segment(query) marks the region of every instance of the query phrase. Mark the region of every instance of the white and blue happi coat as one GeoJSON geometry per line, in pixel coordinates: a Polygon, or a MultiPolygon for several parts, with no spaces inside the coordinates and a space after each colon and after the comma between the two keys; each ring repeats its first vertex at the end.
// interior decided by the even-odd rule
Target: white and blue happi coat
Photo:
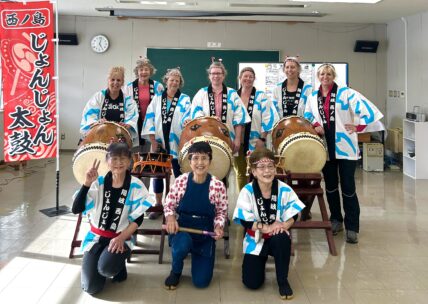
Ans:
{"type": "MultiPolygon", "coordinates": [[[[357,132],[350,134],[345,128],[345,124],[362,125],[370,126],[381,119],[383,115],[372,102],[360,93],[348,87],[338,86],[335,103],[335,155],[337,159],[341,159],[356,160],[360,158],[358,142],[357,132]]],[[[315,89],[308,100],[305,111],[304,117],[310,121],[313,125],[317,123],[323,127],[323,122],[318,107],[318,90],[315,89]]]]}
{"type": "MultiPolygon", "coordinates": [[[[107,91],[108,90],[103,90],[94,94],[91,98],[87,103],[84,109],[80,126],[80,132],[84,137],[90,129],[92,124],[98,122],[101,118],[101,113],[107,91]]],[[[125,94],[122,89],[122,91],[124,98],[124,107],[125,117],[123,123],[130,125],[129,131],[131,135],[132,141],[134,145],[138,144],[137,137],[138,129],[137,125],[138,119],[138,111],[137,106],[135,102],[130,95],[125,94]]]]}
{"type": "MultiPolygon", "coordinates": [[[[272,102],[263,91],[256,91],[254,102],[253,111],[251,121],[251,128],[249,138],[249,146],[248,148],[251,152],[255,150],[257,140],[261,137],[261,133],[266,132],[270,132],[279,119],[278,114],[272,102]]],[[[242,132],[245,133],[245,127],[242,132]]]]}
{"type": "MultiPolygon", "coordinates": [[[[250,122],[250,118],[246,109],[236,90],[231,88],[227,87],[227,112],[226,123],[225,123],[229,130],[230,136],[233,142],[235,138],[235,133],[234,126],[239,125],[243,125],[246,123],[250,122]]],[[[204,116],[210,116],[210,107],[208,95],[208,87],[204,87],[199,90],[193,98],[191,107],[190,112],[190,118],[193,119],[204,116]]],[[[242,131],[244,133],[244,127],[242,131]]]]}
{"type": "MultiPolygon", "coordinates": [[[[162,111],[162,95],[156,95],[149,105],[146,114],[141,135],[149,139],[149,135],[151,134],[155,135],[155,139],[165,150],[165,139],[163,134],[162,111]]],[[[168,142],[169,140],[170,153],[174,158],[178,158],[178,149],[184,121],[189,111],[191,105],[191,101],[188,95],[181,93],[176,105],[171,124],[170,132],[168,142]]]]}
{"type": "MultiPolygon", "coordinates": [[[[276,221],[285,222],[300,212],[305,206],[299,199],[295,192],[288,185],[281,181],[278,181],[278,191],[276,221]]],[[[240,192],[234,212],[233,217],[234,222],[240,224],[240,220],[251,222],[260,222],[261,220],[258,211],[252,183],[248,183],[240,192]]],[[[262,237],[257,244],[255,238],[247,233],[246,232],[243,242],[243,250],[244,254],[259,255],[262,249],[265,240],[262,237]]]]}
{"type": "MultiPolygon", "coordinates": [[[[153,98],[156,96],[161,95],[164,90],[164,89],[163,85],[159,82],[155,80],[153,80],[154,84],[153,85],[154,87],[153,98]]],[[[126,93],[128,95],[134,98],[133,83],[134,82],[128,82],[124,90],[126,93]]],[[[134,101],[138,102],[140,101],[136,100],[134,101]]]]}
{"type": "MultiPolygon", "coordinates": [[[[311,84],[304,82],[304,83],[299,101],[297,115],[303,118],[304,114],[306,105],[308,99],[311,94],[313,89],[311,84]]],[[[279,83],[273,90],[273,103],[279,115],[280,119],[284,117],[283,113],[282,92],[282,86],[283,82],[279,83]]],[[[288,115],[292,115],[294,114],[290,114],[288,115]]]]}
{"type": "MultiPolygon", "coordinates": [[[[126,229],[130,223],[134,221],[144,213],[149,208],[155,203],[154,197],[148,191],[142,182],[137,178],[132,176],[128,193],[119,223],[115,231],[119,233],[126,229]]],[[[104,176],[99,176],[97,180],[93,182],[88,192],[86,199],[84,212],[81,214],[88,215],[89,223],[96,228],[100,228],[98,226],[102,212],[104,195],[104,176]]],[[[94,244],[97,243],[99,238],[101,237],[89,230],[82,242],[81,251],[85,252],[91,249],[94,244]]],[[[135,242],[135,238],[130,238],[132,239],[125,242],[131,249],[135,242]]],[[[74,194],[74,198],[77,195],[78,191],[74,194]]]]}

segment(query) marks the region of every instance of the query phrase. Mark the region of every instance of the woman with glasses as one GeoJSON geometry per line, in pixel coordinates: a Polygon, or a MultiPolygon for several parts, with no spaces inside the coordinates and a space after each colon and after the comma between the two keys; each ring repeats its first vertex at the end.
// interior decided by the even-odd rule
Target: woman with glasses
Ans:
{"type": "Polygon", "coordinates": [[[293,292],[288,281],[288,273],[291,250],[291,241],[289,231],[297,215],[304,207],[293,190],[286,184],[275,178],[276,170],[274,162],[275,160],[273,152],[265,148],[261,148],[254,151],[250,156],[249,161],[251,170],[254,180],[243,188],[239,194],[233,218],[235,222],[242,225],[246,231],[243,243],[244,257],[242,267],[242,276],[243,284],[249,289],[259,289],[264,284],[266,262],[269,255],[274,256],[276,276],[281,299],[293,299],[293,292]]]}
{"type": "Polygon", "coordinates": [[[334,235],[343,230],[343,222],[345,223],[346,233],[346,242],[354,244],[358,242],[360,208],[355,185],[355,169],[360,156],[358,143],[357,132],[363,131],[367,126],[380,120],[383,116],[376,106],[360,93],[350,88],[340,86],[335,83],[336,73],[334,66],[330,64],[323,64],[318,68],[317,76],[321,84],[318,90],[314,91],[307,102],[304,116],[311,122],[320,136],[324,136],[327,144],[328,159],[322,171],[325,182],[326,194],[330,211],[330,218],[334,235]],[[339,189],[339,179],[340,183],[345,217],[342,216],[339,189]]]}
{"type": "Polygon", "coordinates": [[[265,147],[267,134],[271,131],[273,127],[278,120],[278,115],[276,110],[272,103],[263,91],[258,90],[254,87],[255,75],[254,69],[250,67],[244,67],[239,74],[240,87],[237,92],[241,99],[246,109],[251,120],[250,122],[246,124],[242,133],[241,144],[239,151],[239,155],[234,159],[234,166],[237,182],[238,192],[244,187],[247,182],[247,169],[246,156],[257,148],[265,147]]]}
{"type": "Polygon", "coordinates": [[[210,83],[208,87],[201,88],[193,98],[190,114],[190,118],[193,119],[203,116],[215,116],[228,127],[233,144],[233,153],[237,153],[241,145],[241,142],[243,126],[250,121],[248,114],[239,96],[235,90],[226,86],[224,82],[227,72],[221,61],[214,61],[207,70],[210,83]]]}
{"type": "Polygon", "coordinates": [[[291,115],[295,115],[303,117],[307,98],[311,95],[312,89],[311,84],[304,82],[300,77],[301,68],[300,61],[298,56],[294,57],[289,56],[284,60],[283,71],[287,78],[281,83],[277,85],[273,92],[273,102],[279,114],[280,118],[286,117],[291,115]]]}
{"type": "Polygon", "coordinates": [[[131,162],[131,152],[126,143],[119,142],[109,145],[106,155],[109,171],[105,176],[98,176],[98,168],[101,160],[94,160],[92,167],[86,172],[86,179],[80,190],[75,196],[72,209],[73,214],[83,213],[89,216],[90,230],[86,235],[83,241],[81,250],[84,252],[82,264],[81,283],[82,289],[89,294],[96,294],[103,290],[107,278],[112,278],[112,282],[120,282],[127,279],[126,259],[130,256],[131,247],[134,240],[132,236],[136,229],[143,223],[144,213],[154,202],[142,182],[131,175],[128,169],[131,162]]]}
{"type": "Polygon", "coordinates": [[[208,171],[212,158],[212,150],[208,142],[196,142],[189,149],[188,154],[191,172],[180,175],[175,181],[164,203],[164,210],[166,221],[166,230],[169,234],[169,243],[171,247],[172,259],[172,269],[165,281],[165,287],[169,290],[176,289],[182,274],[184,260],[190,252],[191,255],[191,274],[193,284],[200,289],[206,287],[210,284],[213,274],[215,255],[215,241],[223,237],[223,230],[225,223],[228,205],[225,185],[215,177],[210,175],[208,171]],[[214,237],[180,231],[180,228],[191,228],[205,231],[216,232],[214,237]]]}

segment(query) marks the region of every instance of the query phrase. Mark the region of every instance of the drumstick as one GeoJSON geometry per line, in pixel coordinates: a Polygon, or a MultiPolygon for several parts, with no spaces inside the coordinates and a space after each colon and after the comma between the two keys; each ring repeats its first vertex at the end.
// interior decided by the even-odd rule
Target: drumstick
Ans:
{"type": "MultiPolygon", "coordinates": [[[[196,229],[183,227],[179,227],[178,230],[182,232],[187,232],[196,234],[212,236],[213,237],[217,235],[215,234],[217,233],[208,231],[196,229]]],[[[166,225],[162,225],[162,229],[166,229],[166,225]]]]}

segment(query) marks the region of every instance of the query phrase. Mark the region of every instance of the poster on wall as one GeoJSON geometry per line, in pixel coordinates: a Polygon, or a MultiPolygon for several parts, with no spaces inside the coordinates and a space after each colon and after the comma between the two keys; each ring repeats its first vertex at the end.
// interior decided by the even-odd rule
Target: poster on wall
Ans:
{"type": "MultiPolygon", "coordinates": [[[[253,63],[239,62],[239,72],[245,67],[251,67],[255,70],[256,78],[254,84],[255,87],[261,90],[264,90],[269,97],[272,98],[274,89],[278,84],[283,82],[286,77],[283,71],[283,63],[253,63]]],[[[311,84],[314,88],[318,88],[320,84],[318,78],[316,77],[316,73],[319,67],[322,63],[308,62],[301,62],[301,68],[300,77],[306,82],[311,84]]],[[[334,80],[340,85],[349,86],[348,75],[348,63],[331,63],[335,68],[338,77],[334,80]]]]}
{"type": "Polygon", "coordinates": [[[0,2],[0,23],[2,82],[3,80],[2,92],[4,111],[4,155],[5,161],[17,161],[55,157],[57,141],[56,118],[56,105],[54,73],[54,53],[53,34],[54,30],[53,13],[53,5],[48,1],[22,3],[14,2],[0,2]]]}

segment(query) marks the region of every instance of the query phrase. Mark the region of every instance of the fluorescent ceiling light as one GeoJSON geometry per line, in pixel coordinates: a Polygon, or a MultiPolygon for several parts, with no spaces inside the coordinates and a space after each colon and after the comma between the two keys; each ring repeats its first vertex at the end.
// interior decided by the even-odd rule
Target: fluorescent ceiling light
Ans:
{"type": "Polygon", "coordinates": [[[244,7],[263,8],[305,8],[310,6],[311,5],[305,4],[300,5],[298,4],[266,4],[248,3],[231,3],[230,2],[229,7],[244,7]]]}
{"type": "Polygon", "coordinates": [[[345,3],[364,4],[375,4],[383,0],[291,0],[289,1],[296,2],[306,2],[329,3],[345,3]]]}
{"type": "Polygon", "coordinates": [[[108,8],[96,8],[97,11],[102,11],[109,12],[110,16],[123,17],[141,17],[164,18],[179,18],[194,17],[198,18],[211,17],[240,17],[245,16],[249,17],[254,16],[271,16],[294,17],[324,17],[326,14],[315,12],[308,13],[304,12],[299,13],[275,12],[241,12],[219,11],[206,11],[162,10],[133,9],[115,9],[107,7],[108,8]]]}
{"type": "Polygon", "coordinates": [[[149,5],[166,5],[169,4],[165,1],[140,1],[140,4],[149,5]]]}
{"type": "Polygon", "coordinates": [[[133,4],[152,5],[162,5],[181,6],[196,6],[198,2],[192,1],[154,1],[134,0],[116,0],[117,3],[124,4],[133,4]]]}

